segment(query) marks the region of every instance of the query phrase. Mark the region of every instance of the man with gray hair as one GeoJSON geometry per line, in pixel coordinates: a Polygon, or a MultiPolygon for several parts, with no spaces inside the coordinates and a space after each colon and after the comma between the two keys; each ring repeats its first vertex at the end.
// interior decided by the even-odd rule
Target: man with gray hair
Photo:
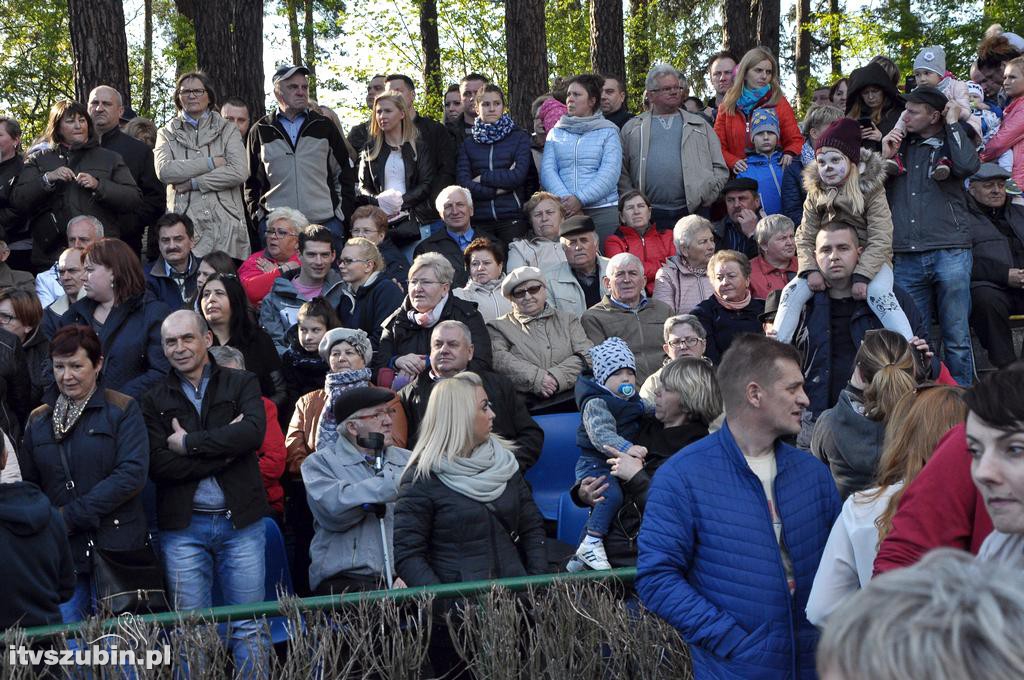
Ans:
{"type": "Polygon", "coordinates": [[[650,110],[630,120],[622,127],[621,136],[623,155],[618,189],[620,195],[635,189],[643,192],[651,201],[653,222],[661,229],[671,228],[680,217],[709,208],[716,199],[729,174],[717,135],[706,119],[682,108],[686,87],[685,79],[671,65],[660,63],[654,65],[646,76],[645,93],[650,102],[650,110]]]}
{"type": "MultiPolygon", "coordinates": [[[[409,437],[407,444],[410,449],[414,447],[420,424],[424,417],[431,392],[437,382],[466,371],[474,352],[471,331],[467,325],[459,321],[447,320],[436,324],[431,335],[429,370],[421,372],[415,381],[408,384],[398,392],[407,417],[409,437]]],[[[513,443],[512,452],[518,461],[523,473],[538,460],[543,444],[544,433],[530,415],[522,399],[509,379],[487,370],[475,370],[481,379],[495,414],[492,432],[513,443]]]]}
{"type": "MultiPolygon", "coordinates": [[[[80,215],[70,219],[66,228],[68,247],[82,250],[104,237],[104,226],[98,218],[90,215],[80,215]]],[[[62,285],[58,260],[54,265],[40,273],[36,277],[35,289],[41,305],[46,308],[66,293],[62,285]]]]}
{"type": "MultiPolygon", "coordinates": [[[[469,190],[457,185],[450,185],[441,190],[435,201],[435,205],[444,222],[444,228],[437,231],[419,243],[414,250],[414,257],[429,252],[435,252],[444,256],[453,266],[455,273],[452,285],[454,289],[465,285],[468,279],[468,273],[463,255],[465,248],[478,236],[471,224],[471,219],[474,213],[472,196],[469,190]]],[[[505,245],[492,235],[487,237],[504,252],[505,245]]]]}
{"type": "Polygon", "coordinates": [[[646,283],[643,264],[636,256],[629,253],[619,253],[609,260],[603,283],[608,292],[601,301],[587,310],[581,317],[581,323],[589,339],[596,345],[611,337],[620,337],[628,344],[636,359],[636,380],[641,384],[662,365],[665,354],[661,342],[664,323],[674,312],[666,303],[647,297],[644,292],[646,283]]]}

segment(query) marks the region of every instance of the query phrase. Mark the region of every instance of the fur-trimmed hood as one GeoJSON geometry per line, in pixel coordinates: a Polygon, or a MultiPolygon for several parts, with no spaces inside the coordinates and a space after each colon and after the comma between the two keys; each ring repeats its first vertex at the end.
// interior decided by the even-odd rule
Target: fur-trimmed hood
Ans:
{"type": "MultiPolygon", "coordinates": [[[[860,175],[858,183],[862,193],[866,197],[877,191],[884,191],[887,176],[885,170],[884,161],[879,153],[866,149],[861,149],[861,160],[858,166],[860,175]]],[[[819,196],[823,196],[828,193],[829,188],[822,183],[818,170],[816,159],[805,166],[802,173],[802,180],[803,186],[809,198],[814,197],[816,201],[819,196]]]]}

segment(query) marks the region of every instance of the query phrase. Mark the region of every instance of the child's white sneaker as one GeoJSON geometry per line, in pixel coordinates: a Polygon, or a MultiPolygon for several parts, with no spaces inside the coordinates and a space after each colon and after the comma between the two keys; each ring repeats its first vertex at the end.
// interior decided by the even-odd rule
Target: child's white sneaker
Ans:
{"type": "Polygon", "coordinates": [[[573,559],[580,561],[588,568],[595,570],[608,570],[612,568],[607,558],[606,552],[602,541],[598,540],[595,542],[584,540],[578,548],[573,559]]]}
{"type": "Polygon", "coordinates": [[[579,559],[575,556],[571,557],[566,566],[566,571],[570,573],[574,573],[582,571],[586,568],[586,565],[579,559]]]}

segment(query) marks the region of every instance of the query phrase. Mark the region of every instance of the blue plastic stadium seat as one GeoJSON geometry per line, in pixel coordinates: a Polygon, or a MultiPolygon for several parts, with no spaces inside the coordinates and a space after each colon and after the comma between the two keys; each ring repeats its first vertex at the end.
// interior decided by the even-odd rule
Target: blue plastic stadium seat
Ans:
{"type": "Polygon", "coordinates": [[[576,443],[576,434],[580,421],[580,414],[576,412],[568,413],[539,415],[534,418],[544,432],[544,443],[540,458],[535,465],[530,468],[525,475],[533,490],[533,497],[543,517],[548,520],[556,520],[558,516],[559,499],[562,494],[571,488],[575,481],[575,466],[580,453],[576,443]]]}
{"type": "Polygon", "coordinates": [[[570,492],[566,491],[559,498],[557,521],[557,540],[570,545],[577,545],[581,540],[589,514],[588,509],[577,506],[572,500],[570,492]]]}

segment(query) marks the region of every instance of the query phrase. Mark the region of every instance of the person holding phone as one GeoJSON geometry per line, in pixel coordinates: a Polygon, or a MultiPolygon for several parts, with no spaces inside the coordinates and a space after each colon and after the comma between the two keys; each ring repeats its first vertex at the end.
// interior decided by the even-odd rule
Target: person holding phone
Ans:
{"type": "Polygon", "coordinates": [[[892,80],[881,65],[873,62],[868,65],[854,70],[850,76],[846,108],[846,116],[857,121],[861,132],[861,147],[880,153],[882,147],[882,139],[896,124],[904,108],[904,101],[892,80]]]}

